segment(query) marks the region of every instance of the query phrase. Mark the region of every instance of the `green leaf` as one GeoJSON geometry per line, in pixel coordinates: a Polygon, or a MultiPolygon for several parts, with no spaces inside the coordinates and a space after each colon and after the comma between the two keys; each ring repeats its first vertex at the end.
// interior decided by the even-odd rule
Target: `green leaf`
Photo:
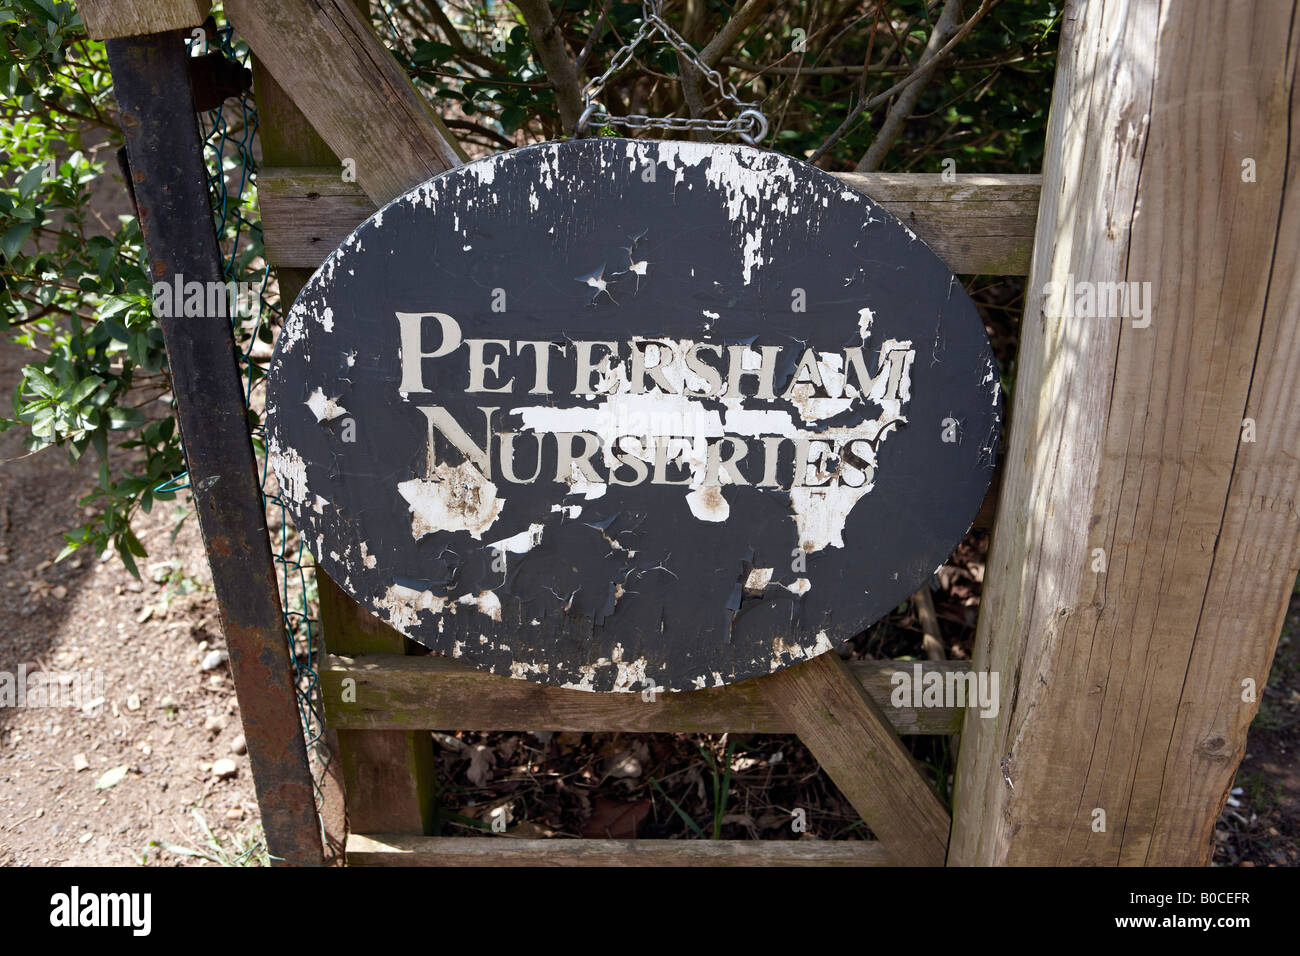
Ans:
{"type": "Polygon", "coordinates": [[[504,130],[508,134],[512,134],[518,130],[527,120],[527,111],[519,106],[511,106],[502,111],[500,122],[504,130]]]}
{"type": "Polygon", "coordinates": [[[117,545],[117,550],[125,568],[131,575],[137,579],[141,577],[137,566],[129,550],[119,541],[117,545]]]}
{"type": "Polygon", "coordinates": [[[28,221],[15,224],[8,229],[0,239],[0,251],[6,259],[12,262],[32,231],[34,222],[28,221]]]}
{"type": "Polygon", "coordinates": [[[114,430],[122,430],[140,426],[145,420],[143,415],[138,409],[125,407],[115,407],[107,409],[107,414],[110,428],[114,430]]]}
{"type": "Polygon", "coordinates": [[[52,398],[57,391],[57,384],[42,370],[34,366],[29,366],[23,369],[23,373],[29,388],[37,394],[47,398],[52,398]]]}
{"type": "Polygon", "coordinates": [[[147,552],[143,545],[132,531],[128,528],[122,534],[122,539],[130,553],[138,557],[147,557],[147,552]]]}
{"type": "Polygon", "coordinates": [[[103,379],[93,375],[74,385],[69,393],[61,398],[65,404],[76,406],[81,404],[103,384],[103,379]]]}
{"type": "Polygon", "coordinates": [[[26,198],[31,195],[44,179],[45,167],[42,165],[38,165],[28,170],[19,180],[17,186],[20,196],[26,198]]]}

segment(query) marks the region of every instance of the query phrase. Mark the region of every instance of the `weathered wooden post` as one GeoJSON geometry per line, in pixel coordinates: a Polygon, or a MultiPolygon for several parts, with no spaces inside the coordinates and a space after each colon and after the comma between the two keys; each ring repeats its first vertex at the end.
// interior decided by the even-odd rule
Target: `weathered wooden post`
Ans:
{"type": "MultiPolygon", "coordinates": [[[[198,316],[160,315],[191,484],[227,642],[269,854],[276,864],[319,865],[322,859],[320,832],[275,576],[268,540],[229,317],[221,313],[198,316]]],[[[154,282],[223,283],[217,238],[210,225],[211,210],[182,32],[167,30],[107,39],[107,48],[129,156],[134,194],[154,282]]]]}
{"type": "Polygon", "coordinates": [[[1196,864],[1208,861],[1213,824],[1240,761],[1300,560],[1300,396],[1292,386],[1300,370],[1300,192],[1300,144],[1287,134],[1300,114],[1295,96],[1300,47],[1295,3],[1072,4],[1067,7],[1048,136],[1040,214],[1027,300],[1001,504],[979,622],[975,667],[1001,673],[1003,705],[995,719],[967,714],[958,769],[951,864],[1196,864]]]}

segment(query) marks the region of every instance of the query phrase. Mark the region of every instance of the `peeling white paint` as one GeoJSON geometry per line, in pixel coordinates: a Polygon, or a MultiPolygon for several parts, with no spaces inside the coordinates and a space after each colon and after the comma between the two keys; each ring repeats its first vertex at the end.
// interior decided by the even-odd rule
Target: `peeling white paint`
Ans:
{"type": "Polygon", "coordinates": [[[544,532],[544,525],[539,523],[532,523],[528,529],[510,537],[489,543],[487,547],[494,550],[520,554],[527,553],[542,543],[544,532]]]}
{"type": "MultiPolygon", "coordinates": [[[[430,590],[419,590],[399,584],[392,584],[373,602],[376,608],[384,613],[389,624],[401,631],[415,628],[419,622],[418,614],[423,613],[438,615],[445,613],[455,614],[458,607],[470,607],[497,622],[501,620],[501,605],[499,597],[489,589],[473,594],[465,594],[454,600],[436,595],[430,590]]],[[[487,643],[487,638],[480,635],[481,641],[487,643]]],[[[458,646],[463,647],[463,642],[457,642],[458,646]]]]}
{"type": "Polygon", "coordinates": [[[304,404],[311,410],[318,423],[327,422],[346,414],[348,410],[335,398],[329,398],[325,396],[323,389],[318,387],[312,393],[304,404]]]}
{"type": "MultiPolygon", "coordinates": [[[[599,438],[601,460],[609,474],[621,466],[616,451],[652,464],[663,445],[665,459],[691,474],[683,495],[695,519],[713,524],[727,520],[731,509],[722,487],[732,482],[725,468],[718,471],[716,484],[707,484],[709,440],[729,435],[744,439],[778,436],[809,443],[807,483],[831,482],[825,489],[798,485],[789,491],[800,546],[810,553],[844,545],[842,534],[849,514],[858,501],[875,487],[876,445],[906,419],[903,410],[910,397],[910,372],[915,353],[911,340],[886,339],[879,347],[870,390],[865,396],[850,383],[842,354],[814,351],[819,377],[830,397],[817,397],[812,381],[800,381],[791,388],[788,403],[809,426],[860,406],[867,416],[868,402],[880,412],[852,426],[805,428],[786,409],[767,399],[768,408],[744,407],[763,401],[755,397],[721,397],[722,411],[705,407],[693,393],[705,392],[707,383],[688,368],[686,358],[697,344],[694,340],[665,338],[644,343],[646,368],[656,370],[676,392],[654,391],[633,392],[625,363],[612,364],[608,356],[600,363],[590,404],[564,408],[547,405],[522,406],[511,410],[522,431],[542,434],[589,432],[599,438]],[[827,442],[849,445],[872,468],[870,475],[842,461],[829,468],[827,442]],[[837,483],[842,472],[856,484],[837,483]]],[[[608,485],[591,481],[574,462],[567,478],[571,493],[593,500],[605,495],[608,485]]],[[[751,347],[742,354],[742,368],[759,369],[763,357],[751,347]]],[[[870,309],[859,312],[859,330],[869,335],[870,309]]]]}
{"type": "Polygon", "coordinates": [[[774,568],[753,568],[749,574],[743,586],[744,593],[753,596],[762,596],[766,588],[771,581],[774,572],[774,568]]]}
{"type": "Polygon", "coordinates": [[[281,489],[289,498],[300,501],[310,500],[306,471],[306,464],[295,448],[281,448],[273,436],[268,439],[268,463],[275,474],[281,489]]]}
{"type": "Polygon", "coordinates": [[[495,621],[500,622],[502,607],[499,597],[492,590],[483,590],[475,594],[467,594],[460,597],[456,603],[465,606],[472,606],[495,621]]]}
{"type": "Polygon", "coordinates": [[[409,504],[412,515],[412,534],[415,539],[440,531],[467,531],[477,540],[494,524],[505,503],[505,499],[498,496],[497,486],[487,479],[468,461],[454,467],[444,463],[434,467],[431,479],[412,479],[398,483],[398,491],[409,504]]]}

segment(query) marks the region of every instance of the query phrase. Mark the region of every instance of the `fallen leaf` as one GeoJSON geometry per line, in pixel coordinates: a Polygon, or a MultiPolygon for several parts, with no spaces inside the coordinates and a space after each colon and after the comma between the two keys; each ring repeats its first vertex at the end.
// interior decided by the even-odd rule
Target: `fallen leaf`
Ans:
{"type": "Polygon", "coordinates": [[[95,783],[92,789],[101,790],[110,788],[121,782],[125,777],[129,770],[129,765],[120,765],[107,770],[95,783]]]}
{"type": "Polygon", "coordinates": [[[649,798],[629,803],[603,799],[597,800],[590,815],[580,831],[583,837],[597,839],[632,839],[636,837],[642,824],[649,815],[652,808],[652,802],[649,798]]]}
{"type": "Polygon", "coordinates": [[[468,750],[470,765],[466,772],[467,777],[472,784],[479,787],[485,786],[491,778],[491,771],[495,763],[495,752],[484,744],[477,744],[468,750]]]}
{"type": "Polygon", "coordinates": [[[607,775],[616,779],[629,778],[639,778],[643,772],[642,762],[629,751],[615,756],[609,761],[606,771],[607,775]]]}

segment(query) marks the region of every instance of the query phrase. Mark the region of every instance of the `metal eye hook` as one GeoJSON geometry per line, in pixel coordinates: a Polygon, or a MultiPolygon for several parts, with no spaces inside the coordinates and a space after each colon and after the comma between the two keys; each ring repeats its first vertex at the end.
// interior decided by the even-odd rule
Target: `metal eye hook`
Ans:
{"type": "Polygon", "coordinates": [[[575,139],[581,138],[585,132],[592,116],[598,112],[603,112],[603,109],[597,101],[589,100],[575,125],[574,134],[575,139]]]}
{"type": "Polygon", "coordinates": [[[766,138],[769,128],[768,120],[762,112],[751,108],[743,111],[737,116],[737,121],[747,121],[756,127],[756,132],[737,131],[739,138],[748,145],[757,146],[766,138]]]}

